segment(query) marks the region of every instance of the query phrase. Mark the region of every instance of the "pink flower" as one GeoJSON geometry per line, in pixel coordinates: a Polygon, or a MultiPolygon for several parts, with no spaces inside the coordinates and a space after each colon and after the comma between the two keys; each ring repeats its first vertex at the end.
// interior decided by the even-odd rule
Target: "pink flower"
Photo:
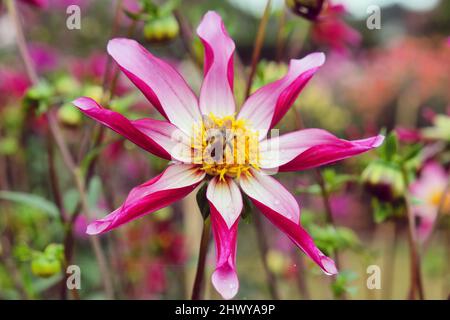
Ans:
{"type": "Polygon", "coordinates": [[[414,143],[418,142],[422,140],[422,136],[419,130],[415,129],[412,129],[404,127],[398,127],[394,129],[398,137],[401,142],[410,143],[414,143]]]}
{"type": "Polygon", "coordinates": [[[3,103],[7,100],[7,97],[21,98],[25,92],[31,84],[26,74],[22,72],[18,72],[14,70],[5,68],[2,70],[0,70],[0,102],[3,103]]]}
{"type": "Polygon", "coordinates": [[[443,202],[443,212],[450,212],[450,191],[444,196],[445,189],[449,179],[449,176],[442,166],[435,162],[429,162],[424,167],[419,178],[410,187],[410,191],[415,200],[421,202],[412,206],[412,209],[415,216],[419,218],[419,223],[417,227],[418,236],[421,241],[423,241],[428,238],[432,230],[442,200],[443,202]]]}
{"type": "Polygon", "coordinates": [[[319,44],[322,44],[330,47],[337,52],[346,54],[348,46],[357,46],[361,40],[361,36],[358,32],[343,21],[342,17],[346,12],[344,5],[338,5],[328,4],[320,15],[318,19],[313,25],[312,34],[313,40],[319,44]]]}
{"type": "Polygon", "coordinates": [[[234,71],[233,66],[234,43],[228,34],[219,15],[214,12],[207,12],[197,30],[205,49],[204,78],[198,99],[181,75],[167,63],[153,55],[132,39],[112,39],[108,45],[108,52],[119,65],[121,69],[168,121],[150,119],[130,120],[120,114],[104,108],[90,98],[78,98],[74,103],[82,112],[124,136],[145,150],[173,162],[160,175],[133,189],[120,207],[105,217],[90,224],[86,232],[93,235],[106,232],[130,221],[169,205],[187,195],[203,182],[208,182],[206,196],[210,204],[212,228],[216,246],[216,268],[212,276],[212,283],[223,298],[230,299],[236,295],[239,285],[236,269],[236,252],[238,223],[243,204],[241,191],[248,196],[257,208],[328,274],[336,274],[337,270],[333,261],[321,252],[299,222],[300,209],[293,195],[284,186],[266,173],[274,170],[294,171],[312,168],[350,157],[379,146],[383,140],[382,136],[352,141],[343,140],[321,129],[306,129],[271,138],[266,135],[281,119],[304,87],[325,60],[324,53],[313,53],[300,60],[291,60],[288,72],[284,77],[259,89],[247,99],[237,116],[233,90],[234,71]],[[246,150],[243,161],[234,161],[242,147],[246,150]],[[279,144],[279,150],[275,151],[271,148],[273,144],[279,144]],[[214,148],[218,142],[225,143],[219,148],[214,148]],[[217,135],[211,136],[211,129],[217,135]]]}
{"type": "Polygon", "coordinates": [[[20,0],[23,2],[27,4],[36,6],[42,8],[47,7],[48,3],[48,0],[20,0]]]}
{"type": "Polygon", "coordinates": [[[49,71],[53,71],[57,66],[58,62],[58,58],[56,52],[51,48],[42,44],[32,43],[29,48],[31,57],[38,72],[40,73],[49,71]]]}

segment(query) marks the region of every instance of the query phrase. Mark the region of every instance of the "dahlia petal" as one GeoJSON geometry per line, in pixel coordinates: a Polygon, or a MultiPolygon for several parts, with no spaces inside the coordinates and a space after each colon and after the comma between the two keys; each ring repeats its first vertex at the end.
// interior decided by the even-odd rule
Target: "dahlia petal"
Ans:
{"type": "Polygon", "coordinates": [[[182,136],[179,129],[175,126],[165,121],[146,119],[135,121],[130,120],[118,113],[104,108],[91,98],[85,97],[80,97],[72,103],[81,110],[84,114],[110,128],[145,150],[165,159],[169,159],[173,158],[181,161],[180,158],[180,149],[182,144],[177,139],[182,136]]]}
{"type": "Polygon", "coordinates": [[[294,102],[299,94],[318,69],[325,61],[325,55],[322,53],[312,53],[302,59],[296,60],[291,60],[288,72],[284,77],[259,89],[248,98],[238,116],[238,118],[243,118],[248,120],[255,130],[259,130],[261,138],[265,137],[270,129],[278,123],[294,102]]]}
{"type": "Polygon", "coordinates": [[[149,118],[144,119],[135,120],[131,122],[136,128],[155,141],[169,153],[173,159],[177,160],[184,163],[192,163],[190,139],[185,133],[172,124],[166,121],[162,121],[149,118]]]}
{"type": "Polygon", "coordinates": [[[123,224],[160,209],[167,206],[189,194],[205,178],[205,173],[199,170],[194,165],[176,164],[168,167],[160,175],[137,187],[133,188],[122,205],[117,209],[105,217],[89,224],[86,232],[91,235],[103,233],[116,228],[123,224]]]}
{"type": "Polygon", "coordinates": [[[370,138],[350,141],[338,138],[325,130],[317,129],[306,129],[293,132],[277,137],[265,140],[260,143],[261,157],[261,168],[268,169],[278,168],[279,171],[294,171],[308,169],[335,162],[368,151],[381,145],[384,139],[382,135],[375,136],[370,138]]]}
{"type": "Polygon", "coordinates": [[[204,16],[197,30],[197,33],[203,43],[205,52],[204,71],[204,78],[200,94],[200,109],[203,114],[207,114],[212,113],[218,116],[234,115],[235,110],[235,104],[233,92],[233,79],[234,75],[233,58],[235,47],[234,41],[230,38],[221,18],[217,13],[210,11],[204,15],[204,16]]]}
{"type": "Polygon", "coordinates": [[[117,62],[121,69],[128,77],[142,92],[161,114],[171,122],[186,133],[190,134],[192,130],[192,125],[200,119],[200,115],[197,98],[182,76],[171,66],[162,60],[154,56],[136,41],[131,39],[121,38],[117,38],[109,41],[107,49],[112,58],[117,62]]]}
{"type": "Polygon", "coordinates": [[[226,223],[229,228],[233,225],[239,216],[241,212],[243,207],[242,196],[237,185],[231,178],[227,177],[226,176],[224,180],[220,180],[218,176],[216,176],[209,182],[207,190],[207,198],[209,202],[213,205],[222,216],[226,223]]]}
{"type": "Polygon", "coordinates": [[[338,273],[334,261],[323,254],[315,245],[313,240],[305,230],[301,226],[299,222],[299,207],[293,196],[279,183],[271,177],[258,172],[252,169],[252,177],[244,176],[240,178],[240,185],[242,189],[250,198],[255,205],[270,221],[282,231],[303,251],[316,263],[318,264],[325,273],[329,275],[338,273]],[[269,194],[279,196],[278,201],[274,201],[274,196],[268,198],[269,194]]]}
{"type": "Polygon", "coordinates": [[[212,282],[217,291],[221,294],[224,299],[231,299],[237,294],[239,287],[239,282],[236,270],[236,258],[237,238],[237,234],[239,218],[238,217],[232,226],[228,227],[222,215],[210,201],[211,215],[211,219],[212,229],[215,241],[216,253],[216,268],[212,275],[212,282]]]}

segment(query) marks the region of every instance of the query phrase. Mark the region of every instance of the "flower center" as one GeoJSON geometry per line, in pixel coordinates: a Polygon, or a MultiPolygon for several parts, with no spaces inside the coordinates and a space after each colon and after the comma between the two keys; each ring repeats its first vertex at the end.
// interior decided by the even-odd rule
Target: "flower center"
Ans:
{"type": "Polygon", "coordinates": [[[442,206],[443,204],[442,211],[446,213],[450,211],[450,193],[446,194],[444,199],[441,198],[445,196],[443,190],[437,190],[433,192],[430,194],[428,201],[431,205],[438,207],[441,203],[441,201],[443,201],[442,206]]]}
{"type": "Polygon", "coordinates": [[[234,177],[239,178],[241,174],[250,174],[250,168],[259,169],[259,142],[257,132],[250,129],[245,119],[235,119],[234,116],[227,116],[220,118],[211,114],[207,116],[204,115],[201,122],[197,123],[194,127],[194,133],[191,142],[191,146],[193,150],[193,163],[201,165],[201,169],[211,176],[219,176],[223,180],[225,176],[234,177]]]}

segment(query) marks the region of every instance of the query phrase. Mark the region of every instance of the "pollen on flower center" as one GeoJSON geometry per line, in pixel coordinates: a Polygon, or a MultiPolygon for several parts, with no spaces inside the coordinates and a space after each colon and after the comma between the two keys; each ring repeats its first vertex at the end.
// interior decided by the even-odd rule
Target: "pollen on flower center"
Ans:
{"type": "Polygon", "coordinates": [[[212,114],[202,116],[202,121],[194,125],[191,145],[193,152],[193,163],[201,165],[201,169],[208,174],[214,176],[220,176],[221,180],[226,176],[239,178],[241,174],[249,174],[249,168],[259,169],[259,144],[258,135],[256,131],[250,129],[245,119],[237,119],[233,116],[217,117],[212,114]]]}
{"type": "Polygon", "coordinates": [[[438,206],[442,203],[442,211],[445,212],[449,212],[450,210],[450,192],[445,195],[443,190],[438,190],[433,192],[432,192],[428,200],[430,204],[434,206],[438,206]],[[445,197],[444,199],[442,198],[445,197]]]}

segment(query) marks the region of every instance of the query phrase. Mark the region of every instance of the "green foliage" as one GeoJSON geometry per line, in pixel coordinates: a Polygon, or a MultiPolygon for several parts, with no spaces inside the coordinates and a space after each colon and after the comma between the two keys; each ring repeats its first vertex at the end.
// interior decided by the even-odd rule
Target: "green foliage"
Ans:
{"type": "Polygon", "coordinates": [[[0,138],[0,155],[10,156],[16,153],[19,149],[19,145],[17,139],[14,137],[3,137],[5,138],[0,138]]]}
{"type": "Polygon", "coordinates": [[[58,208],[54,204],[48,200],[40,196],[33,194],[19,192],[7,191],[0,191],[0,199],[14,202],[23,204],[40,210],[41,211],[46,213],[53,218],[58,216],[59,214],[58,208]]]}
{"type": "Polygon", "coordinates": [[[310,227],[311,234],[314,239],[317,246],[328,255],[330,255],[337,250],[351,249],[355,249],[359,248],[360,244],[358,237],[352,230],[344,227],[335,227],[331,225],[328,225],[324,227],[316,225],[310,227]]]}
{"type": "Polygon", "coordinates": [[[332,291],[335,298],[337,298],[342,297],[344,294],[348,294],[352,295],[356,294],[357,290],[357,288],[353,286],[351,286],[351,282],[355,281],[358,277],[356,273],[352,271],[348,270],[343,270],[337,275],[336,276],[335,280],[331,285],[332,291]]]}
{"type": "Polygon", "coordinates": [[[40,81],[39,83],[33,86],[26,91],[23,103],[25,107],[30,108],[36,109],[38,114],[46,112],[51,104],[51,102],[55,92],[53,87],[48,82],[44,81],[40,81]]]}
{"type": "MultiPolygon", "coordinates": [[[[347,183],[357,181],[359,180],[356,176],[348,174],[343,174],[337,173],[333,168],[327,168],[322,171],[325,187],[328,193],[332,193],[337,192],[343,188],[347,183]]],[[[296,188],[296,193],[305,193],[317,195],[321,195],[321,188],[319,184],[312,184],[303,188],[302,186],[296,188]]]]}
{"type": "Polygon", "coordinates": [[[450,142],[450,116],[446,115],[437,115],[434,120],[433,127],[423,128],[422,133],[426,138],[430,139],[441,140],[445,141],[450,142]]]}
{"type": "Polygon", "coordinates": [[[374,221],[377,223],[381,223],[391,218],[398,217],[400,217],[403,213],[403,208],[398,206],[399,205],[394,205],[388,202],[379,201],[378,199],[374,198],[372,200],[372,205],[374,217],[374,221]]]}

